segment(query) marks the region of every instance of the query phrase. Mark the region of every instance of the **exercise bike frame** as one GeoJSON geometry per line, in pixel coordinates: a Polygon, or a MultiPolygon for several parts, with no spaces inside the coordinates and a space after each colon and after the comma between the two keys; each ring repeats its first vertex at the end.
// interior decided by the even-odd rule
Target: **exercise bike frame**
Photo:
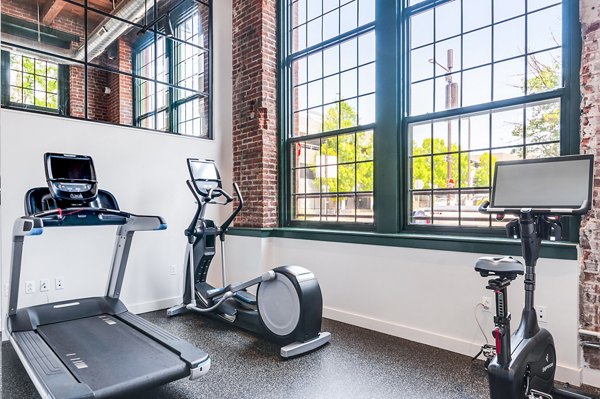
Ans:
{"type": "Polygon", "coordinates": [[[494,291],[496,302],[495,328],[493,334],[496,341],[496,355],[488,366],[488,373],[491,399],[556,398],[591,399],[592,397],[555,387],[554,382],[556,367],[556,353],[552,335],[545,329],[539,327],[534,302],[536,279],[535,269],[540,253],[542,239],[553,237],[557,240],[561,239],[562,228],[556,216],[563,215],[582,215],[590,208],[586,201],[577,209],[523,209],[491,208],[486,200],[479,208],[479,212],[489,214],[498,214],[500,220],[507,214],[516,214],[519,218],[507,223],[507,236],[515,238],[520,237],[525,267],[524,283],[525,293],[525,302],[520,323],[516,331],[511,336],[510,329],[511,316],[508,310],[508,302],[507,289],[512,279],[501,276],[490,280],[486,288],[494,291]]]}

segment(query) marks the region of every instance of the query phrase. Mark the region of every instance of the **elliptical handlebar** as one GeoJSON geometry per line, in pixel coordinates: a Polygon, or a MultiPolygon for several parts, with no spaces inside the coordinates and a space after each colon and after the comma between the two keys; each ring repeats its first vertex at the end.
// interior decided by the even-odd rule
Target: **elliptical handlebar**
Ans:
{"type": "Polygon", "coordinates": [[[566,216],[583,215],[590,209],[590,204],[588,200],[583,201],[580,207],[576,208],[510,208],[490,207],[490,202],[486,200],[478,207],[478,212],[485,214],[513,214],[517,215],[521,214],[524,210],[528,210],[532,213],[538,215],[564,215],[566,216]]]}
{"type": "MultiPolygon", "coordinates": [[[[220,205],[226,205],[232,202],[234,199],[231,195],[221,188],[218,187],[210,189],[205,199],[200,197],[192,181],[188,179],[186,182],[189,189],[192,193],[198,204],[196,212],[191,222],[186,231],[186,234],[189,238],[191,240],[198,221],[202,214],[203,205],[210,203],[220,205]],[[224,201],[214,201],[220,195],[224,196],[226,200],[224,201]]],[[[232,183],[238,200],[238,206],[233,212],[225,221],[220,228],[220,237],[223,241],[226,232],[233,221],[242,209],[244,204],[244,200],[237,183],[232,183]]]]}
{"type": "Polygon", "coordinates": [[[218,187],[216,187],[209,190],[207,198],[208,198],[207,202],[210,202],[221,205],[225,205],[233,201],[233,198],[227,192],[222,189],[218,187]],[[223,195],[226,199],[225,201],[221,202],[216,201],[212,201],[220,195],[223,195]]]}
{"type": "Polygon", "coordinates": [[[223,224],[221,227],[221,235],[220,233],[221,240],[223,240],[226,232],[230,225],[238,214],[242,209],[244,204],[244,200],[242,195],[239,189],[239,186],[234,181],[233,186],[235,191],[238,198],[238,206],[225,222],[223,224]]]}

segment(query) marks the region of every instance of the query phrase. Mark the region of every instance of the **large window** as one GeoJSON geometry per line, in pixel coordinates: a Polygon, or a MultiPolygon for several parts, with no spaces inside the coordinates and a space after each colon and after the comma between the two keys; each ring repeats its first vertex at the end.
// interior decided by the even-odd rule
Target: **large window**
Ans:
{"type": "Polygon", "coordinates": [[[290,225],[330,222],[364,222],[378,230],[378,226],[387,225],[385,232],[446,230],[470,232],[496,226],[494,219],[477,213],[477,207],[489,196],[495,162],[501,160],[548,157],[577,152],[572,143],[577,131],[571,128],[577,117],[577,70],[568,52],[577,49],[577,3],[556,0],[382,0],[357,2],[318,0],[298,0],[289,3],[287,17],[282,20],[288,27],[283,75],[282,95],[291,97],[283,117],[289,184],[284,184],[285,196],[283,223],[290,225]],[[373,24],[375,4],[382,19],[373,24]],[[386,55],[385,60],[375,60],[375,53],[386,55]],[[353,12],[340,12],[352,3],[353,12]],[[376,112],[375,103],[379,107],[391,112],[376,112]]]}
{"type": "Polygon", "coordinates": [[[209,81],[208,74],[209,66],[208,39],[206,28],[208,14],[202,14],[195,10],[184,10],[178,14],[169,14],[166,24],[170,24],[169,30],[174,29],[167,37],[155,37],[148,33],[148,40],[142,41],[134,56],[135,73],[149,79],[136,81],[135,89],[135,103],[136,125],[166,131],[170,131],[192,136],[205,137],[209,136],[209,81]],[[168,81],[169,85],[156,83],[168,81]],[[180,40],[173,40],[171,34],[180,40]],[[156,80],[152,79],[156,73],[156,80]]]}
{"type": "Polygon", "coordinates": [[[288,38],[291,46],[289,77],[293,99],[288,127],[291,168],[291,220],[307,222],[373,223],[373,128],[375,120],[375,40],[374,25],[375,3],[371,0],[336,1],[320,0],[295,0],[288,5],[291,15],[288,38]]]}
{"type": "Polygon", "coordinates": [[[431,8],[406,13],[409,28],[407,85],[410,89],[407,125],[410,177],[410,223],[456,226],[489,226],[492,219],[477,212],[477,206],[488,197],[494,164],[498,160],[560,156],[560,123],[562,88],[562,5],[560,1],[509,1],[453,0],[431,8]],[[448,110],[457,110],[451,118],[446,115],[448,110]]]}
{"type": "Polygon", "coordinates": [[[2,4],[1,30],[3,47],[12,49],[2,55],[2,107],[54,113],[70,117],[138,127],[198,137],[210,137],[210,89],[211,7],[210,0],[118,0],[105,2],[72,0],[4,0],[2,4]]]}

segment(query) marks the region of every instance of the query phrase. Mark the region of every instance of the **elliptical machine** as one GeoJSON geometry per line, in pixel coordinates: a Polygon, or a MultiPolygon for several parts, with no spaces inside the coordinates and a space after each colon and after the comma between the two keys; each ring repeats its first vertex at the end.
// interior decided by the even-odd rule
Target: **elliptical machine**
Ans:
{"type": "Polygon", "coordinates": [[[267,272],[260,276],[246,282],[230,284],[220,288],[215,288],[206,282],[208,271],[215,252],[217,236],[221,244],[222,282],[226,285],[225,262],[225,239],[228,228],[241,210],[244,203],[243,198],[236,183],[232,184],[238,198],[238,206],[220,227],[214,221],[204,218],[207,204],[228,205],[234,198],[223,189],[220,175],[214,161],[189,158],[187,162],[191,179],[187,181],[187,185],[197,201],[197,210],[189,226],[185,231],[187,243],[184,261],[185,266],[183,303],[167,310],[167,316],[175,316],[189,310],[205,314],[263,336],[281,345],[280,355],[285,358],[301,355],[324,345],[330,341],[330,332],[321,332],[322,308],[322,298],[319,285],[313,273],[306,269],[298,266],[281,266],[267,272]],[[245,290],[257,284],[256,296],[245,290]]]}
{"type": "Polygon", "coordinates": [[[478,259],[475,269],[483,277],[494,276],[488,282],[487,289],[494,291],[496,308],[494,336],[496,345],[496,354],[487,366],[491,399],[554,399],[558,398],[589,399],[593,397],[554,386],[554,378],[557,364],[555,348],[552,335],[545,329],[539,327],[534,306],[534,295],[536,280],[535,266],[540,255],[541,240],[560,240],[562,236],[562,227],[559,216],[583,215],[590,209],[593,171],[593,155],[559,157],[539,160],[508,161],[496,163],[491,203],[486,201],[479,208],[479,213],[496,214],[497,220],[503,220],[505,214],[518,215],[505,226],[509,238],[520,238],[525,265],[511,257],[483,257],[478,259]],[[511,315],[508,310],[507,288],[516,277],[524,274],[525,304],[517,331],[511,335],[510,328],[511,315]],[[562,187],[558,192],[555,187],[562,187]]]}

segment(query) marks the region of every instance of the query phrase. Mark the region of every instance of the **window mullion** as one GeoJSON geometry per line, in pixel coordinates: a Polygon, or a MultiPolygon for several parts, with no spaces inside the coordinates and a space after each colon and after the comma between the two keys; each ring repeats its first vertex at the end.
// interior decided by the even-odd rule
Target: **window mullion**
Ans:
{"type": "Polygon", "coordinates": [[[403,178],[394,178],[394,171],[400,171],[401,177],[404,169],[399,166],[402,164],[400,135],[398,129],[401,121],[400,116],[401,103],[399,94],[404,85],[398,72],[402,67],[403,71],[406,67],[397,55],[403,41],[398,39],[405,37],[403,31],[398,38],[397,25],[400,21],[397,0],[376,0],[376,91],[376,118],[377,124],[374,134],[374,207],[375,230],[380,233],[396,233],[400,230],[401,217],[400,206],[405,185],[403,178]]]}

